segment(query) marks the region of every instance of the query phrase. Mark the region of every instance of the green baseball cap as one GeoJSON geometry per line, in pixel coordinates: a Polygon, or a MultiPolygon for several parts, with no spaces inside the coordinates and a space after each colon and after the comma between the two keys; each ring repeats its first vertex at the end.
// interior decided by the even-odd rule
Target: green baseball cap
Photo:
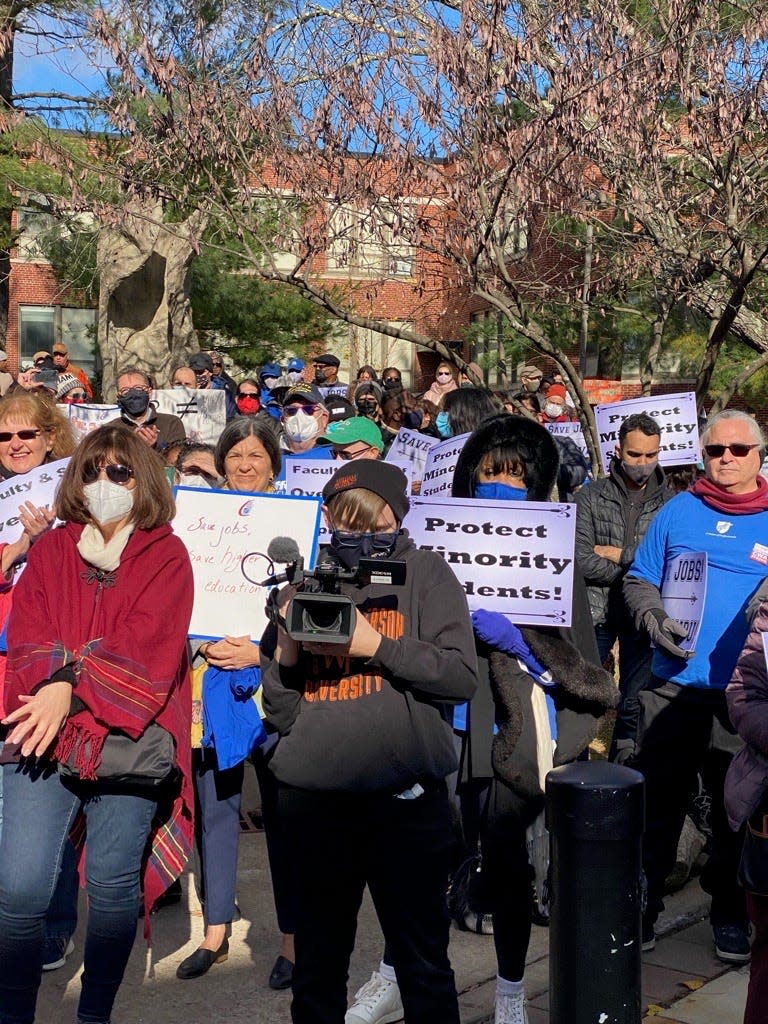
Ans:
{"type": "Polygon", "coordinates": [[[361,416],[354,416],[346,419],[330,423],[325,432],[319,439],[327,441],[336,446],[344,446],[357,442],[362,442],[370,446],[378,448],[379,453],[383,452],[384,444],[380,429],[371,419],[361,416]]]}

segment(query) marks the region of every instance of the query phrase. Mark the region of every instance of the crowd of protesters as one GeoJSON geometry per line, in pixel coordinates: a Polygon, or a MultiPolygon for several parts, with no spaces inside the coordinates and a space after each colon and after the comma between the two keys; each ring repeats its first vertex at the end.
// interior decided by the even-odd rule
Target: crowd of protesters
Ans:
{"type": "Polygon", "coordinates": [[[187,439],[183,418],[157,409],[153,375],[140,366],[122,366],[116,377],[117,415],[79,440],[67,407],[93,401],[93,384],[60,343],[14,379],[0,351],[0,478],[6,481],[67,459],[53,505],[20,504],[17,537],[0,549],[0,1024],[32,1024],[42,972],[62,966],[75,949],[78,870],[88,896],[78,1024],[108,1024],[135,936],[137,917],[180,895],[179,879],[189,864],[204,917],[200,946],[176,966],[180,981],[198,978],[226,960],[236,914],[240,806],[245,767],[253,763],[259,783],[279,938],[269,987],[290,990],[295,1024],[458,1024],[458,1001],[448,953],[449,923],[493,937],[497,972],[495,1024],[527,1024],[524,973],[532,920],[546,922],[547,837],[543,817],[545,775],[552,767],[581,757],[616,709],[609,758],[643,772],[647,802],[643,860],[648,896],[641,925],[643,950],[653,948],[656,922],[694,790],[705,780],[712,832],[700,881],[710,897],[715,954],[728,963],[752,963],[746,1024],[765,1020],[768,1004],[768,676],[763,636],[768,627],[768,486],[760,471],[766,445],[758,423],[745,413],[725,411],[701,426],[702,465],[672,473],[660,464],[661,432],[657,419],[642,412],[624,418],[607,475],[596,474],[572,442],[547,428],[576,419],[576,406],[561,378],[525,365],[516,390],[503,394],[486,391],[474,363],[464,375],[442,360],[423,395],[406,388],[399,368],[362,366],[351,384],[339,380],[340,359],[332,353],[268,364],[236,383],[219,352],[196,352],[167,375],[171,388],[222,391],[225,423],[215,445],[187,439]],[[351,638],[343,645],[294,640],[285,623],[295,587],[277,593],[264,637],[189,638],[195,584],[186,548],[173,532],[174,484],[279,496],[293,458],[337,462],[321,494],[328,540],[319,558],[351,573],[363,557],[397,558],[408,568],[404,586],[349,579],[341,588],[356,610],[351,638]],[[450,495],[465,501],[576,501],[576,565],[570,628],[517,625],[495,610],[468,607],[463,588],[440,555],[416,547],[403,527],[410,501],[405,474],[384,459],[402,427],[438,442],[466,434],[450,495]],[[665,608],[660,590],[674,558],[707,554],[705,606],[695,649],[685,643],[689,629],[665,608]],[[350,1003],[345,985],[364,887],[368,886],[385,936],[381,961],[350,1003]],[[308,845],[325,866],[321,886],[298,863],[308,845]],[[326,701],[319,695],[339,689],[360,698],[326,701]]]}

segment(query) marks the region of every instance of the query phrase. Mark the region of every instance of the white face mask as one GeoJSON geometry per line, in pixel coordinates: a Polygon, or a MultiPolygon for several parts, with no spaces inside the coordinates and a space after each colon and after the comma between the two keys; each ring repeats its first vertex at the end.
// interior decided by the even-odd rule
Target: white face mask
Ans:
{"type": "Polygon", "coordinates": [[[288,371],[287,375],[286,375],[290,384],[295,384],[303,379],[303,371],[288,371]]]}
{"type": "Polygon", "coordinates": [[[211,489],[212,485],[209,480],[199,474],[181,474],[178,482],[180,486],[211,489]]]}
{"type": "Polygon", "coordinates": [[[131,511],[133,507],[133,492],[125,487],[107,480],[98,480],[83,486],[83,494],[86,507],[93,518],[101,524],[107,524],[126,517],[131,511]]]}
{"type": "Polygon", "coordinates": [[[285,434],[288,439],[295,443],[302,443],[313,439],[319,432],[319,425],[314,416],[300,411],[285,419],[283,425],[285,434]]]}
{"type": "Polygon", "coordinates": [[[563,407],[555,403],[546,403],[544,409],[546,415],[553,419],[557,418],[563,414],[563,407]]]}

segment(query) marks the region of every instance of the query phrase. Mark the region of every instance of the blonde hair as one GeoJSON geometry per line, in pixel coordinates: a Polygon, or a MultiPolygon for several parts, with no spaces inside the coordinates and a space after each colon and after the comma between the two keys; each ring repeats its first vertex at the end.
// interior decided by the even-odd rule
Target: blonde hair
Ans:
{"type": "Polygon", "coordinates": [[[332,520],[337,529],[340,522],[344,523],[344,529],[363,532],[375,532],[381,514],[388,504],[382,497],[365,488],[357,487],[342,492],[329,499],[326,504],[332,520]]]}
{"type": "Polygon", "coordinates": [[[70,423],[52,399],[42,395],[18,389],[0,399],[0,425],[14,419],[31,422],[38,429],[50,435],[54,439],[50,454],[51,460],[61,459],[71,455],[74,451],[77,443],[70,423]]]}

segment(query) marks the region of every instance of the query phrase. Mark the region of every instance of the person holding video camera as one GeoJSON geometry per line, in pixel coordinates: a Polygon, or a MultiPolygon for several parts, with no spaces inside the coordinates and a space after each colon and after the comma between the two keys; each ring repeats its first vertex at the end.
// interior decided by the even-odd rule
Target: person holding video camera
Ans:
{"type": "Polygon", "coordinates": [[[368,885],[394,962],[407,1022],[457,1024],[459,1017],[454,977],[448,958],[449,925],[445,897],[454,834],[445,779],[457,766],[449,706],[471,698],[476,688],[476,662],[472,629],[464,592],[440,555],[417,549],[401,526],[409,507],[402,471],[386,463],[359,459],[342,466],[323,488],[324,514],[332,539],[320,570],[338,570],[338,591],[355,605],[350,639],[344,644],[292,639],[286,628],[296,587],[285,587],[273,604],[275,613],[261,643],[265,715],[281,734],[271,765],[279,784],[278,807],[296,861],[297,909],[292,1014],[294,1024],[343,1024],[348,968],[364,887],[368,885]],[[402,583],[378,582],[389,572],[402,583]],[[372,574],[369,558],[379,562],[380,572],[372,574]]]}

